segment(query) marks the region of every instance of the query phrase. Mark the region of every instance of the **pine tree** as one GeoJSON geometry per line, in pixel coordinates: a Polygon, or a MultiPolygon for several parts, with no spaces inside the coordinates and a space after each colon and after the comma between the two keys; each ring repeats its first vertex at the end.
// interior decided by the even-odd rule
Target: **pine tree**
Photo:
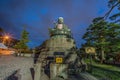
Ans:
{"type": "Polygon", "coordinates": [[[105,57],[104,53],[106,53],[107,56],[107,53],[113,53],[120,52],[120,24],[119,26],[120,18],[120,12],[117,13],[111,16],[110,17],[110,13],[111,13],[113,9],[118,8],[119,11],[120,9],[120,0],[109,0],[108,2],[108,6],[110,9],[103,17],[99,17],[94,19],[93,20],[92,24],[87,28],[87,32],[84,34],[83,39],[87,40],[85,41],[87,42],[83,45],[88,46],[92,46],[96,48],[97,53],[100,53],[101,60],[101,64],[104,61],[105,57]],[[110,21],[111,20],[113,21],[111,22],[106,21],[109,16],[110,21]]]}
{"type": "Polygon", "coordinates": [[[100,19],[101,18],[95,18],[93,21],[93,22],[88,28],[86,33],[84,34],[83,39],[85,39],[87,44],[90,46],[93,46],[97,48],[95,49],[98,49],[100,54],[101,62],[102,64],[105,58],[105,54],[104,56],[106,46],[110,43],[106,40],[106,39],[108,31],[107,26],[108,28],[107,24],[108,26],[108,22],[105,21],[100,19]]]}
{"type": "MultiPolygon", "coordinates": [[[[120,9],[120,0],[109,0],[108,3],[108,7],[111,9],[105,14],[104,19],[107,19],[112,11],[114,10],[112,9],[118,8],[119,11],[120,9]]],[[[120,12],[116,14],[115,13],[112,17],[111,15],[112,20],[114,18],[115,20],[118,16],[119,13],[120,15],[120,12]],[[117,16],[116,17],[116,15],[117,15],[117,16]]],[[[119,18],[118,22],[120,20],[119,18]]]]}
{"type": "Polygon", "coordinates": [[[28,35],[30,34],[24,29],[21,34],[21,38],[19,42],[13,47],[16,48],[18,51],[19,52],[21,53],[21,51],[28,49],[27,43],[29,42],[28,35]]]}

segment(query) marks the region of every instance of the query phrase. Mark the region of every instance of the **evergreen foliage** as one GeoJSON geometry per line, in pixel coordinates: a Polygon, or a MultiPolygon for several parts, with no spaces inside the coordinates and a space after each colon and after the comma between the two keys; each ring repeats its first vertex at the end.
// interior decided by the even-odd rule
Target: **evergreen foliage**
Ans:
{"type": "Polygon", "coordinates": [[[21,38],[19,42],[14,46],[16,49],[28,49],[27,43],[29,42],[28,35],[30,34],[24,29],[21,34],[21,38]]]}

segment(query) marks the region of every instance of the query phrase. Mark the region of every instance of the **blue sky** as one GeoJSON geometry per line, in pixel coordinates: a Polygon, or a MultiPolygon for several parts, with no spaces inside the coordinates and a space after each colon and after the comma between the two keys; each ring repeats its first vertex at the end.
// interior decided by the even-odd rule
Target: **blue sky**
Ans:
{"type": "MultiPolygon", "coordinates": [[[[81,44],[84,43],[84,40],[82,40],[82,35],[86,32],[86,28],[88,27],[94,17],[102,16],[109,10],[107,6],[107,1],[109,0],[0,0],[0,27],[2,27],[7,32],[11,34],[12,34],[12,36],[18,39],[20,38],[20,35],[24,25],[26,25],[26,28],[29,33],[30,33],[29,36],[30,40],[29,45],[31,48],[39,45],[45,40],[49,38],[48,29],[48,27],[52,28],[54,25],[54,21],[56,21],[58,17],[63,17],[64,19],[65,24],[72,30],[73,35],[78,47],[80,47],[81,44]]],[[[112,14],[117,12],[117,10],[114,10],[112,14]]]]}

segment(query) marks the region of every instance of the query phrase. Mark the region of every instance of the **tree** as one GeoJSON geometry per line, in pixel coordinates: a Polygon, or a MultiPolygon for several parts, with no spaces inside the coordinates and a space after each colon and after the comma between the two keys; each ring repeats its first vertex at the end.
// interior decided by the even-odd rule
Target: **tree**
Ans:
{"type": "MultiPolygon", "coordinates": [[[[119,11],[120,9],[120,0],[109,0],[108,3],[108,7],[111,9],[104,15],[104,19],[107,19],[112,11],[113,9],[117,7],[119,11]]],[[[120,12],[118,13],[116,14],[119,14],[120,12]]]]}
{"type": "MultiPolygon", "coordinates": [[[[111,24],[110,22],[109,28],[110,30],[108,31],[110,31],[108,35],[109,35],[109,37],[108,41],[110,41],[109,48],[111,49],[109,51],[112,53],[116,53],[120,52],[120,35],[119,37],[120,33],[120,0],[109,0],[108,3],[108,7],[111,9],[105,14],[104,19],[107,19],[109,16],[109,18],[112,22],[111,24]],[[110,14],[115,8],[118,9],[118,13],[116,13],[111,16],[110,14]]],[[[114,55],[116,54],[111,54],[114,55]]]]}
{"type": "Polygon", "coordinates": [[[107,40],[111,43],[109,45],[111,49],[111,52],[119,52],[120,50],[120,25],[115,23],[110,23],[109,26],[108,39],[107,40]],[[113,43],[113,41],[114,41],[114,42],[113,43]]]}
{"type": "Polygon", "coordinates": [[[4,31],[0,26],[0,34],[1,36],[4,31]]]}
{"type": "Polygon", "coordinates": [[[0,26],[0,42],[2,42],[2,35],[4,31],[0,26]]]}
{"type": "Polygon", "coordinates": [[[104,61],[105,57],[104,53],[118,52],[120,49],[120,25],[116,23],[110,22],[105,21],[103,18],[99,17],[94,19],[92,24],[87,28],[87,32],[84,34],[83,39],[87,40],[86,41],[86,45],[88,46],[92,46],[97,47],[95,48],[99,50],[98,53],[102,54],[100,55],[101,57],[101,63],[104,61]],[[114,44],[113,42],[114,40],[114,44]]]}
{"type": "Polygon", "coordinates": [[[27,43],[29,42],[28,35],[30,34],[24,29],[21,34],[21,39],[20,40],[14,47],[21,53],[22,50],[24,50],[28,49],[27,43]]]}
{"type": "Polygon", "coordinates": [[[0,28],[0,32],[3,32],[3,30],[4,29],[0,28]]]}
{"type": "Polygon", "coordinates": [[[95,18],[93,21],[93,22],[88,28],[86,33],[84,34],[83,39],[85,39],[87,44],[90,46],[92,46],[96,47],[97,50],[98,48],[100,55],[101,62],[102,64],[105,58],[105,54],[104,56],[106,46],[110,43],[106,40],[106,39],[108,31],[108,27],[107,29],[108,25],[108,22],[107,22],[103,20],[100,20],[103,18],[98,17],[100,18],[95,18]]]}
{"type": "Polygon", "coordinates": [[[120,12],[117,13],[111,16],[110,15],[110,14],[114,8],[115,9],[117,7],[119,11],[120,9],[120,0],[109,0],[108,3],[108,7],[111,9],[102,17],[98,17],[94,19],[93,20],[92,24],[89,24],[91,25],[87,28],[87,32],[84,34],[83,39],[87,40],[85,41],[87,42],[83,45],[92,46],[94,47],[98,50],[96,51],[102,55],[100,55],[101,57],[101,63],[103,63],[103,62],[105,58],[105,57],[104,53],[119,52],[120,52],[120,24],[119,26],[120,18],[120,12]],[[110,21],[111,20],[113,21],[111,22],[106,21],[109,16],[110,21]]]}

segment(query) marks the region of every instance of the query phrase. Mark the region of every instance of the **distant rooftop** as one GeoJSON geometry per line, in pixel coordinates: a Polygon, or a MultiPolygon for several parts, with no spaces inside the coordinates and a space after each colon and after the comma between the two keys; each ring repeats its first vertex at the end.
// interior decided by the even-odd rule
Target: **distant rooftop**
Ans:
{"type": "Polygon", "coordinates": [[[0,43],[0,49],[7,49],[7,47],[2,43],[0,43]]]}

